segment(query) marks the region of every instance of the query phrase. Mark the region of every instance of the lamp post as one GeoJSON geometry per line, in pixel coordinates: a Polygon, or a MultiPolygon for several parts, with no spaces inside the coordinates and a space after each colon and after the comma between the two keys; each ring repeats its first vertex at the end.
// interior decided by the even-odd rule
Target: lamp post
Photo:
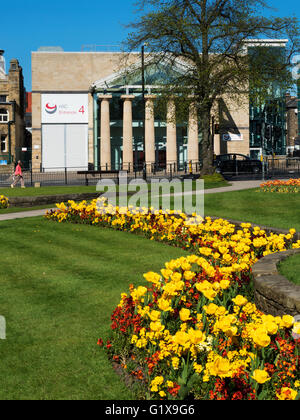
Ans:
{"type": "Polygon", "coordinates": [[[144,101],[145,95],[145,59],[144,55],[145,49],[145,44],[143,44],[141,48],[141,52],[142,68],[142,95],[144,101]]]}
{"type": "Polygon", "coordinates": [[[260,110],[261,120],[261,151],[262,173],[262,180],[264,183],[265,179],[265,162],[264,158],[265,152],[265,144],[266,128],[267,116],[266,111],[266,107],[265,104],[263,110],[260,110]]]}
{"type": "Polygon", "coordinates": [[[145,97],[145,51],[145,43],[144,43],[141,48],[142,71],[142,92],[143,112],[143,151],[144,155],[143,172],[143,178],[147,177],[146,176],[146,170],[145,151],[145,114],[146,110],[145,97]]]}
{"type": "Polygon", "coordinates": [[[265,175],[264,158],[264,153],[265,135],[265,122],[263,121],[261,125],[261,159],[260,157],[262,164],[262,180],[264,183],[265,179],[265,175]]]}

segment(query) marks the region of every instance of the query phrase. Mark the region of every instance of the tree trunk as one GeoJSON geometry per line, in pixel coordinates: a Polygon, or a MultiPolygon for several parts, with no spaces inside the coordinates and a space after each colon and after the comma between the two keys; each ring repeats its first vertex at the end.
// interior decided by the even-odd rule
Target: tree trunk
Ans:
{"type": "Polygon", "coordinates": [[[203,112],[201,112],[200,121],[201,121],[202,141],[202,154],[201,152],[202,158],[202,164],[201,175],[209,175],[214,173],[215,169],[213,165],[213,158],[214,154],[213,145],[213,136],[211,128],[211,109],[207,109],[203,112]]]}

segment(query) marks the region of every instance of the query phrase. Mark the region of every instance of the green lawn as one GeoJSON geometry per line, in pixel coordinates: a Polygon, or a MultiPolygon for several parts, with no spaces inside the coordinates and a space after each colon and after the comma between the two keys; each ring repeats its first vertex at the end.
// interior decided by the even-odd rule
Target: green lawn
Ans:
{"type": "Polygon", "coordinates": [[[205,194],[205,216],[216,216],[229,219],[247,222],[251,222],[260,225],[285,229],[294,228],[300,232],[300,194],[261,193],[258,188],[246,190],[221,193],[205,194]]]}
{"type": "MultiPolygon", "coordinates": [[[[66,194],[96,192],[96,186],[43,186],[39,188],[32,187],[28,187],[24,189],[17,187],[13,189],[9,188],[0,188],[0,194],[9,197],[17,197],[32,196],[47,195],[66,194]]],[[[220,175],[216,174],[211,176],[204,176],[204,184],[206,189],[221,187],[230,185],[227,181],[223,179],[220,175]]],[[[117,188],[118,191],[118,185],[117,188]]]]}
{"type": "MultiPolygon", "coordinates": [[[[53,223],[40,218],[0,222],[1,265],[0,284],[0,314],[6,318],[8,339],[0,341],[1,374],[0,379],[0,399],[109,399],[136,399],[117,376],[108,362],[104,352],[99,350],[96,344],[99,337],[105,337],[109,329],[111,313],[119,301],[121,292],[127,291],[129,283],[144,284],[142,274],[150,270],[159,270],[166,261],[185,254],[183,250],[174,248],[127,233],[97,228],[91,226],[53,223]]],[[[205,198],[205,214],[287,229],[293,227],[300,232],[300,196],[292,194],[261,193],[254,189],[234,192],[207,194],[205,198]]],[[[296,255],[283,263],[284,275],[299,282],[300,256],[296,255]]]]}
{"type": "Polygon", "coordinates": [[[47,186],[38,188],[32,187],[28,187],[22,190],[20,187],[10,188],[0,188],[0,195],[4,195],[8,197],[23,197],[28,196],[51,195],[62,194],[85,193],[90,192],[92,193],[96,191],[95,186],[47,186]]]}
{"type": "Polygon", "coordinates": [[[290,281],[296,284],[296,285],[300,285],[300,254],[296,254],[296,255],[290,257],[285,260],[278,265],[278,269],[280,274],[284,276],[290,281]]]}
{"type": "Polygon", "coordinates": [[[119,379],[108,362],[105,353],[98,348],[97,341],[99,337],[105,337],[109,330],[111,313],[119,302],[121,292],[127,292],[129,283],[137,285],[144,283],[142,274],[151,270],[158,270],[164,266],[165,261],[184,255],[185,251],[150,241],[132,234],[102,229],[91,226],[53,223],[40,218],[28,219],[0,222],[1,265],[0,284],[0,314],[6,318],[6,340],[0,340],[1,373],[0,378],[0,399],[135,399],[119,379]]]}
{"type": "MultiPolygon", "coordinates": [[[[37,188],[31,187],[23,189],[17,187],[13,189],[9,188],[0,188],[0,195],[4,195],[7,197],[23,197],[28,196],[51,195],[63,194],[84,193],[92,193],[96,192],[96,186],[51,186],[47,187],[43,187],[37,188]]],[[[218,175],[211,176],[206,176],[204,180],[205,189],[217,188],[230,185],[228,182],[218,175]]],[[[0,215],[9,213],[18,212],[41,209],[45,209],[55,207],[55,203],[49,204],[31,207],[10,207],[7,209],[0,209],[0,215]]],[[[151,198],[151,193],[149,193],[149,197],[151,198]]],[[[151,204],[151,200],[149,200],[149,204],[151,204]]],[[[195,186],[193,183],[193,189],[195,186]]],[[[119,188],[117,185],[117,191],[119,188]]]]}

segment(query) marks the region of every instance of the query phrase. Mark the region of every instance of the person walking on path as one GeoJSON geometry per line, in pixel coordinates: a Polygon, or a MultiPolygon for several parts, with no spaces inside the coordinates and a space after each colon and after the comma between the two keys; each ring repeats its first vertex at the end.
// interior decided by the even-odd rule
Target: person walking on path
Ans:
{"type": "Polygon", "coordinates": [[[11,189],[12,187],[13,189],[20,180],[21,186],[21,188],[25,188],[23,176],[21,164],[21,160],[20,162],[19,160],[15,170],[14,175],[15,175],[15,179],[13,183],[12,185],[11,183],[11,189]]]}

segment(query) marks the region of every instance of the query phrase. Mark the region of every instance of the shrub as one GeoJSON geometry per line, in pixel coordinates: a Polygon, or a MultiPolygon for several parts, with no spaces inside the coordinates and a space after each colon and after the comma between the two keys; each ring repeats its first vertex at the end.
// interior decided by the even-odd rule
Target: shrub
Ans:
{"type": "Polygon", "coordinates": [[[225,182],[225,180],[221,173],[215,173],[211,175],[204,175],[200,178],[207,182],[225,182]]]}

